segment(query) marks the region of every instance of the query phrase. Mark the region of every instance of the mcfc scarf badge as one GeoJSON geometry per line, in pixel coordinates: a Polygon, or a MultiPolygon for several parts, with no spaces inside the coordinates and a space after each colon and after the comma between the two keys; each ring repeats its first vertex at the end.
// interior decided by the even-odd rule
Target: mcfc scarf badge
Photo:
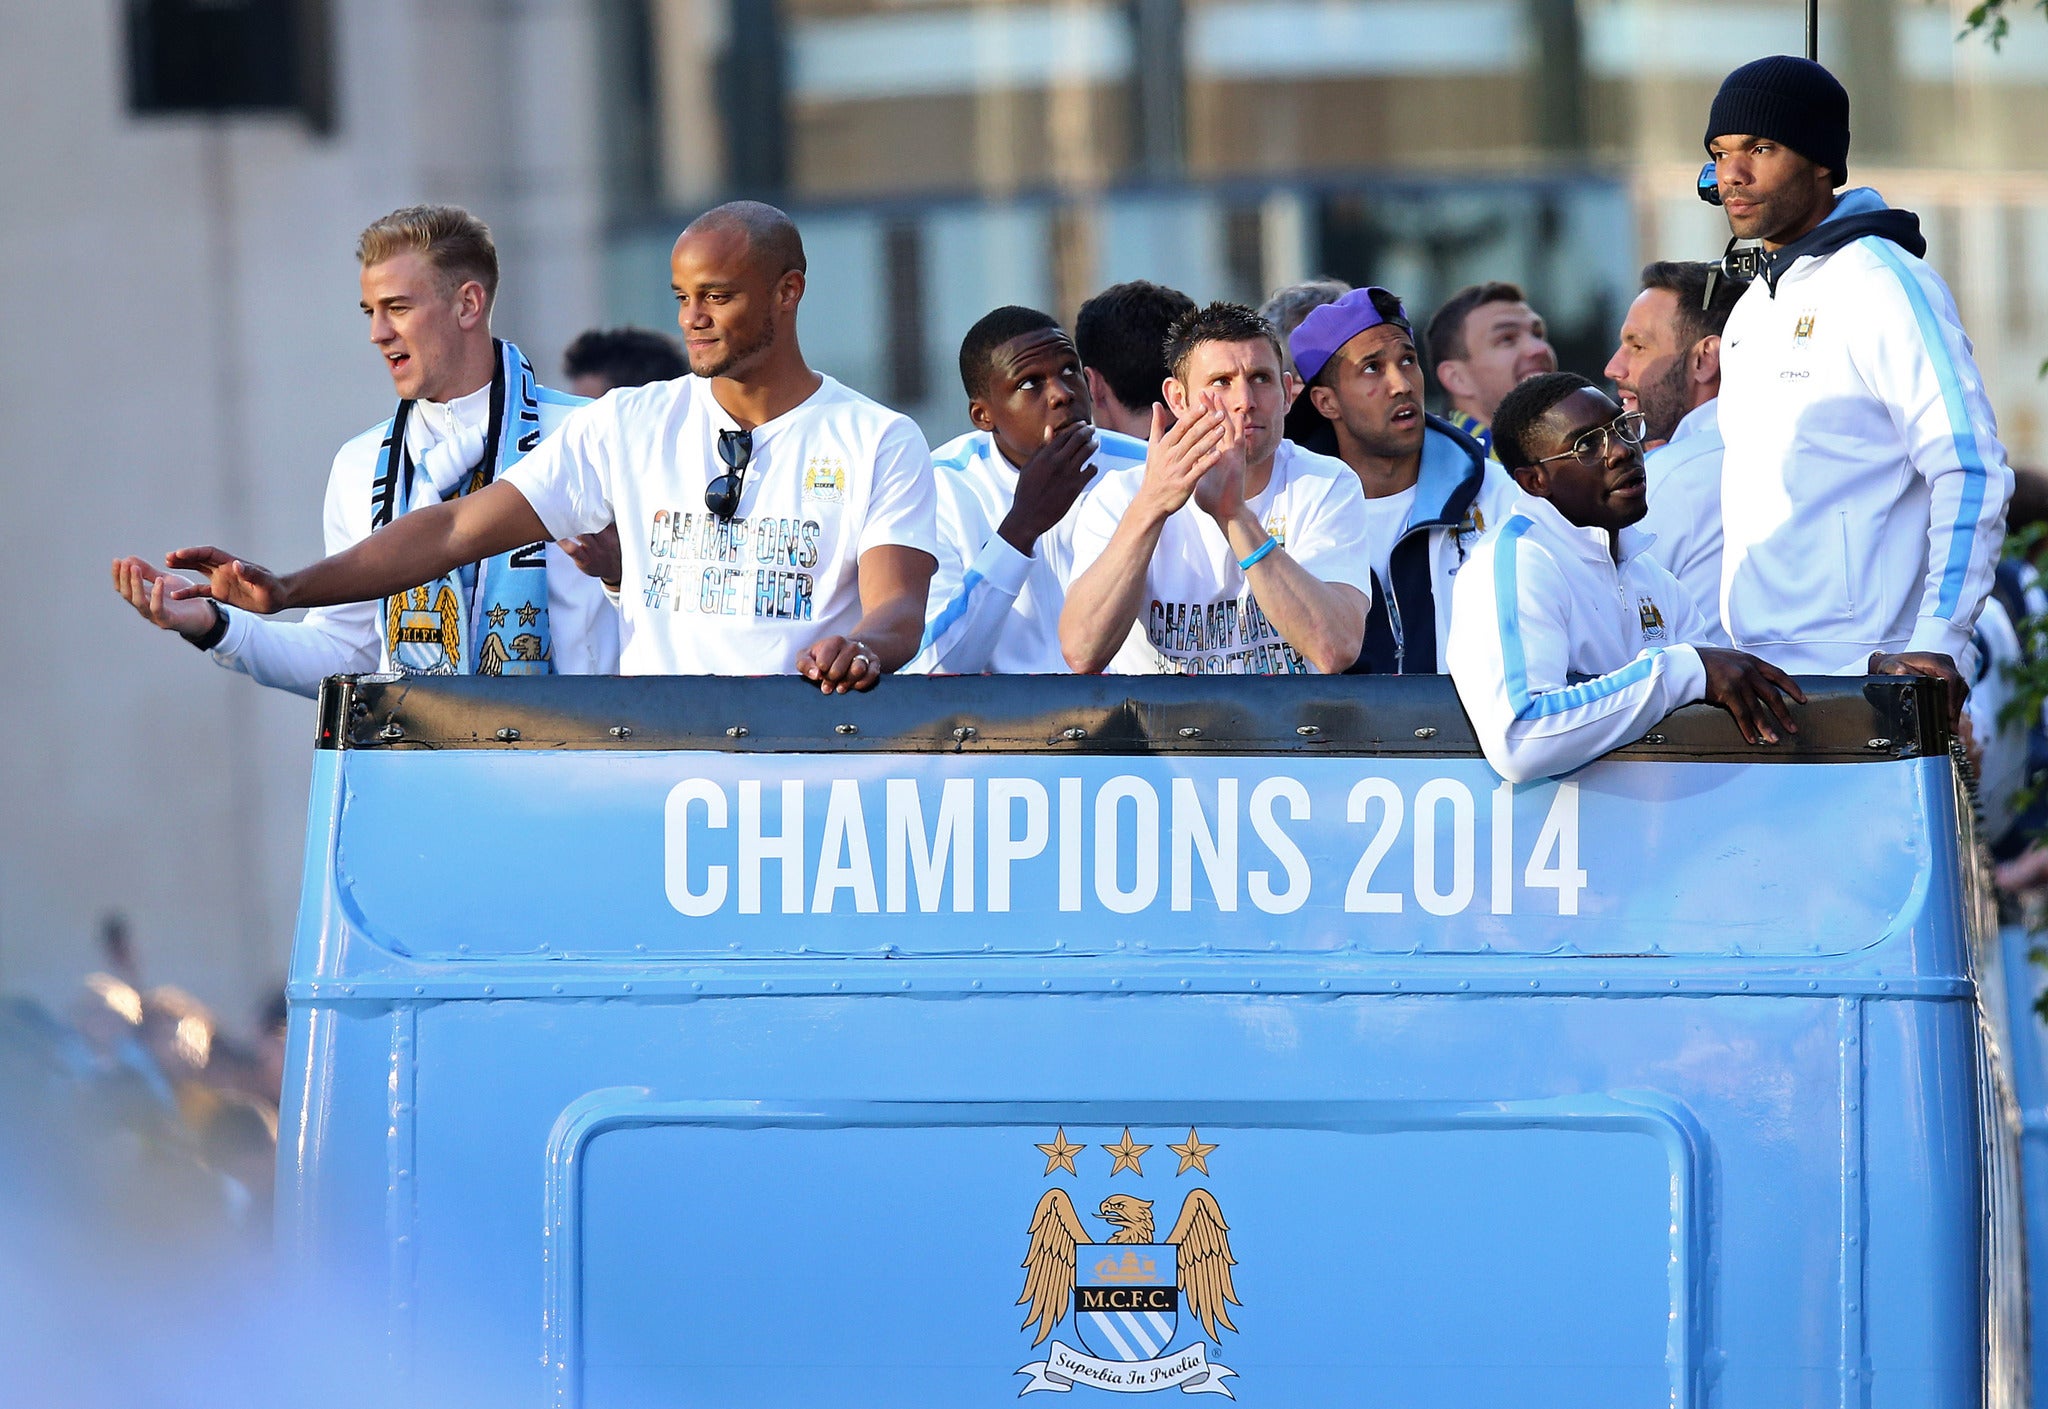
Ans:
{"type": "MultiPolygon", "coordinates": [[[[383,635],[390,668],[404,674],[536,675],[553,673],[544,543],[535,543],[454,571],[434,581],[395,594],[383,603],[383,635]]],[[[537,385],[531,366],[515,345],[498,339],[487,430],[481,459],[456,483],[453,494],[474,493],[537,446],[541,437],[537,385]]],[[[433,483],[417,470],[405,440],[414,403],[402,400],[393,417],[372,487],[372,528],[382,528],[414,506],[414,494],[433,495],[433,483]]]]}

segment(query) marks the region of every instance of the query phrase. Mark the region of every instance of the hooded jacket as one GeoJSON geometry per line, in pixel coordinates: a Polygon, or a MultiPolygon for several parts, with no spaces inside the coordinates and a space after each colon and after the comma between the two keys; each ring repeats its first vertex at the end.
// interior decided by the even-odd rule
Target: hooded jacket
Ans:
{"type": "Polygon", "coordinates": [[[1926,262],[1916,215],[1888,208],[1874,190],[1846,192],[1822,226],[1770,255],[1729,319],[1721,344],[1720,424],[1724,441],[1722,615],[1732,643],[1794,673],[1856,674],[1874,651],[1929,651],[1950,655],[1967,674],[1972,662],[1971,629],[1991,585],[2013,481],[1972,353],[1947,286],[1926,262]]]}
{"type": "Polygon", "coordinates": [[[1414,506],[1409,525],[1391,551],[1388,582],[1375,581],[1361,655],[1348,673],[1423,674],[1446,672],[1452,605],[1452,582],[1482,534],[1501,520],[1519,491],[1509,475],[1487,456],[1480,443],[1442,418],[1427,414],[1414,506]]]}

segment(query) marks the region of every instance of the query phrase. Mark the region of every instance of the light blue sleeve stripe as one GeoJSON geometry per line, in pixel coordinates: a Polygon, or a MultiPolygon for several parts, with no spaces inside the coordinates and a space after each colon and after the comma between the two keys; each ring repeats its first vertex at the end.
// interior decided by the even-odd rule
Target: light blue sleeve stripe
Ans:
{"type": "Polygon", "coordinates": [[[1501,527],[1494,558],[1496,610],[1501,640],[1504,677],[1510,704],[1520,719],[1530,701],[1527,685],[1526,664],[1519,630],[1517,564],[1518,542],[1533,525],[1532,520],[1516,515],[1501,527]]]}
{"type": "Polygon", "coordinates": [[[1627,666],[1583,683],[1533,697],[1529,707],[1519,712],[1517,717],[1524,720],[1549,717],[1592,704],[1629,688],[1648,678],[1654,669],[1656,657],[1662,653],[1662,648],[1649,648],[1627,666]]]}
{"type": "Polygon", "coordinates": [[[987,581],[976,570],[968,569],[959,589],[928,627],[920,643],[920,653],[933,647],[969,611],[972,597],[976,590],[987,581]]]}
{"type": "Polygon", "coordinates": [[[1626,690],[1649,677],[1662,648],[1650,648],[1625,667],[1580,684],[1532,696],[1528,687],[1525,656],[1519,627],[1517,558],[1519,541],[1534,524],[1518,514],[1501,527],[1494,560],[1496,605],[1501,641],[1504,677],[1509,700],[1518,722],[1550,717],[1592,704],[1626,690]]]}
{"type": "Polygon", "coordinates": [[[1954,620],[1973,555],[1988,477],[1951,352],[1927,294],[1890,242],[1872,235],[1861,240],[1900,280],[1936,372],[1959,463],[1966,477],[1943,574],[1936,615],[1954,620]]]}

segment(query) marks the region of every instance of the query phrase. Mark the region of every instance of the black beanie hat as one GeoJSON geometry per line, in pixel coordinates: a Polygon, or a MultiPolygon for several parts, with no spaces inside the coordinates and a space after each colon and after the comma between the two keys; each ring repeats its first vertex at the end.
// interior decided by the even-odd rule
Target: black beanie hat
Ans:
{"type": "Polygon", "coordinates": [[[1841,84],[1825,67],[1804,58],[1780,55],[1759,59],[1736,69],[1724,80],[1712,104],[1705,140],[1710,147],[1716,137],[1733,134],[1776,140],[1830,172],[1834,186],[1844,185],[1849,144],[1849,97],[1841,84]]]}

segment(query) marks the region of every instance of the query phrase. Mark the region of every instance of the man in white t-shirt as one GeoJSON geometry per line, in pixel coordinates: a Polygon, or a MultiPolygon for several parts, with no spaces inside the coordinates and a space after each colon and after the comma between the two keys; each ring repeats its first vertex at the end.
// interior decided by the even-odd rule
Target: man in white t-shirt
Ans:
{"type": "Polygon", "coordinates": [[[1357,478],[1342,462],[1308,452],[1282,437],[1286,395],[1279,342],[1270,325],[1248,306],[1218,302],[1176,321],[1168,335],[1166,407],[1158,408],[1144,466],[1107,477],[1084,501],[1075,531],[1074,571],[1060,625],[1062,651],[1076,672],[1262,673],[1344,672],[1360,653],[1371,588],[1363,499],[1357,478]]]}
{"type": "Polygon", "coordinates": [[[1143,464],[1145,443],[1114,431],[1091,428],[1092,396],[1076,346],[1056,320],[1038,310],[1006,305],[980,318],[962,341],[960,369],[975,430],[940,448],[934,455],[940,548],[923,645],[912,669],[940,673],[1065,674],[1057,626],[1071,567],[1076,506],[1103,475],[1143,464]]]}
{"type": "MultiPolygon", "coordinates": [[[[540,386],[519,350],[494,338],[489,317],[500,277],[497,252],[486,224],[458,206],[414,206],[393,212],[368,226],[358,238],[362,312],[401,402],[395,415],[346,442],[333,459],[324,504],[324,549],[338,554],[391,518],[476,489],[553,432],[583,400],[540,386]]],[[[618,611],[572,560],[580,545],[534,542],[496,560],[467,561],[441,585],[384,603],[362,601],[315,608],[299,621],[271,621],[200,598],[177,596],[183,581],[134,556],[113,563],[114,585],[142,616],[262,684],[311,697],[328,676],[372,671],[609,674],[619,667],[618,611]]]]}
{"type": "Polygon", "coordinates": [[[920,639],[935,550],[930,459],[916,425],[807,367],[796,339],[796,315],[805,286],[805,257],[796,228],[781,211],[757,202],[734,202],[700,216],[678,238],[670,265],[691,377],[612,393],[568,417],[561,430],[492,486],[405,517],[352,550],[280,576],[210,547],[174,552],[169,565],[202,570],[209,581],[183,589],[258,611],[386,596],[462,561],[532,539],[594,532],[617,520],[623,553],[621,670],[628,674],[802,674],[828,693],[867,688],[911,659],[920,639]]]}

